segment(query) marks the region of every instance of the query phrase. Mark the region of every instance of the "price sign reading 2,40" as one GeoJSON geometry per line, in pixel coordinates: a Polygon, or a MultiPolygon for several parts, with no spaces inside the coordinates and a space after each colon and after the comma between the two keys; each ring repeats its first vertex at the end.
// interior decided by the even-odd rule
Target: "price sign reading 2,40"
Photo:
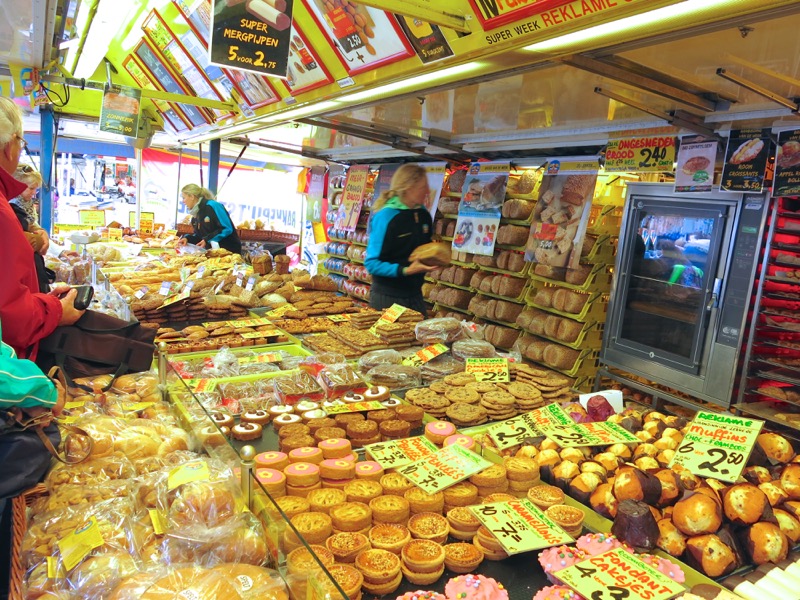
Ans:
{"type": "Polygon", "coordinates": [[[656,147],[652,148],[647,147],[639,149],[639,153],[641,158],[639,162],[639,168],[646,168],[654,166],[660,163],[666,159],[668,155],[668,149],[665,147],[656,147]]]}

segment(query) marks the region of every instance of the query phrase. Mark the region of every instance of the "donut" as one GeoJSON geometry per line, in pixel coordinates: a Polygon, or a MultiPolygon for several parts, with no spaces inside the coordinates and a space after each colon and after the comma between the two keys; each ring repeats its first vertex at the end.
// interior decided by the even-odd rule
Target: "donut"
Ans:
{"type": "Polygon", "coordinates": [[[233,426],[232,430],[232,435],[235,440],[246,441],[257,439],[262,436],[263,429],[260,424],[248,422],[243,422],[233,426]]]}
{"type": "Polygon", "coordinates": [[[247,411],[240,417],[240,422],[247,422],[256,423],[261,425],[265,425],[269,422],[271,417],[267,411],[260,409],[255,410],[247,411]]]}
{"type": "Polygon", "coordinates": [[[366,390],[364,394],[364,399],[368,401],[375,401],[382,402],[390,398],[390,391],[387,387],[383,386],[374,386],[366,390]]]}
{"type": "Polygon", "coordinates": [[[234,424],[234,418],[230,414],[217,411],[213,411],[210,415],[215,424],[220,427],[225,427],[232,428],[234,424]]]}
{"type": "Polygon", "coordinates": [[[474,439],[470,436],[461,434],[456,434],[447,437],[444,441],[443,447],[446,447],[455,444],[457,444],[469,450],[474,450],[476,443],[474,439]]]}
{"type": "Polygon", "coordinates": [[[365,397],[366,396],[349,391],[342,396],[342,400],[347,403],[356,403],[365,401],[365,397]]]}
{"type": "Polygon", "coordinates": [[[315,464],[319,464],[325,457],[321,449],[314,447],[302,447],[289,451],[289,462],[294,463],[305,462],[315,464]]]}
{"type": "Polygon", "coordinates": [[[285,425],[299,423],[302,418],[298,415],[288,413],[284,413],[274,418],[273,423],[273,427],[278,430],[285,425]]]}
{"type": "Polygon", "coordinates": [[[377,461],[362,461],[355,464],[355,475],[356,479],[378,481],[384,474],[384,469],[377,461]]]}
{"type": "Polygon", "coordinates": [[[302,414],[303,413],[317,410],[321,407],[319,403],[307,400],[303,400],[294,405],[295,411],[302,414]]]}
{"type": "Polygon", "coordinates": [[[290,464],[287,454],[277,451],[269,451],[260,453],[254,458],[257,469],[268,468],[279,470],[281,471],[290,464]]]}
{"type": "Polygon", "coordinates": [[[331,459],[340,458],[351,454],[352,446],[349,440],[342,438],[330,438],[321,441],[318,443],[318,447],[321,451],[325,459],[331,459]]]}
{"type": "Polygon", "coordinates": [[[284,471],[288,485],[294,487],[302,487],[314,485],[320,481],[320,467],[311,463],[294,463],[285,468],[284,471]]]}
{"type": "Polygon", "coordinates": [[[284,414],[293,413],[295,409],[291,406],[281,405],[275,405],[268,409],[269,414],[274,418],[284,414]]]}
{"type": "Polygon", "coordinates": [[[268,468],[264,468],[255,470],[255,475],[256,479],[269,494],[274,495],[285,495],[286,477],[282,472],[276,469],[268,468]]]}
{"type": "Polygon", "coordinates": [[[355,464],[352,462],[338,458],[340,459],[326,459],[321,462],[319,467],[321,475],[323,478],[335,480],[352,479],[355,475],[355,464]]]}
{"type": "Polygon", "coordinates": [[[457,434],[456,428],[452,423],[444,421],[432,421],[425,426],[425,437],[432,442],[440,446],[441,446],[448,437],[457,434]]]}

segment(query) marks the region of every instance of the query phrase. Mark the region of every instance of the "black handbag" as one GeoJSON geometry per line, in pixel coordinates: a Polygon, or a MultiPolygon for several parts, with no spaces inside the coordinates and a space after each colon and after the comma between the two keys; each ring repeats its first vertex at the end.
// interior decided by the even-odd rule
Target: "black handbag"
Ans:
{"type": "Polygon", "coordinates": [[[126,373],[146,371],[151,368],[155,349],[154,342],[157,330],[144,327],[137,321],[127,322],[116,317],[88,309],[74,325],[56,327],[54,332],[40,342],[37,363],[46,373],[53,366],[60,367],[70,388],[74,386],[73,379],[109,374],[113,376],[110,382],[102,391],[109,389],[116,378],[126,373]]]}

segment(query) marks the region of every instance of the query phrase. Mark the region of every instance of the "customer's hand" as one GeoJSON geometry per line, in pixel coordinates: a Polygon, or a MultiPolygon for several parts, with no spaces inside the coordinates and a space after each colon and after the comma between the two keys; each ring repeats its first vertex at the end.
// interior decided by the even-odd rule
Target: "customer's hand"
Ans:
{"type": "Polygon", "coordinates": [[[206,246],[206,241],[204,240],[200,240],[196,245],[201,248],[205,248],[206,246]]]}
{"type": "Polygon", "coordinates": [[[36,232],[42,239],[42,246],[39,251],[39,255],[45,256],[49,248],[50,240],[46,230],[41,229],[36,232]]]}
{"type": "Polygon", "coordinates": [[[403,268],[403,275],[412,275],[422,273],[427,273],[432,271],[436,269],[436,266],[432,266],[426,265],[419,261],[414,261],[407,267],[403,268]]]}
{"type": "Polygon", "coordinates": [[[60,416],[64,409],[66,401],[67,395],[66,391],[61,382],[57,380],[52,380],[55,386],[57,391],[57,400],[56,405],[52,408],[52,412],[56,417],[60,416]]]}
{"type": "Polygon", "coordinates": [[[187,245],[188,242],[186,238],[184,237],[180,238],[179,238],[176,243],[179,246],[183,246],[187,245]]]}
{"type": "Polygon", "coordinates": [[[71,289],[68,293],[60,297],[60,301],[62,305],[62,315],[58,325],[70,325],[74,323],[84,314],[85,310],[77,310],[74,306],[74,302],[77,295],[77,289],[71,289]]]}

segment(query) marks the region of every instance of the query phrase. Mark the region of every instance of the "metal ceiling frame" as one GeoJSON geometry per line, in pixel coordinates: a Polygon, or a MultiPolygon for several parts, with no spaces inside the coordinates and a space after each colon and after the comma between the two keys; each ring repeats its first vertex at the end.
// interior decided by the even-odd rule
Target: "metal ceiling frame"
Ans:
{"type": "Polygon", "coordinates": [[[800,103],[796,100],[791,100],[773,92],[766,88],[739,75],[730,72],[724,68],[718,68],[716,74],[722,78],[787,108],[793,113],[800,113],[800,103]]]}

